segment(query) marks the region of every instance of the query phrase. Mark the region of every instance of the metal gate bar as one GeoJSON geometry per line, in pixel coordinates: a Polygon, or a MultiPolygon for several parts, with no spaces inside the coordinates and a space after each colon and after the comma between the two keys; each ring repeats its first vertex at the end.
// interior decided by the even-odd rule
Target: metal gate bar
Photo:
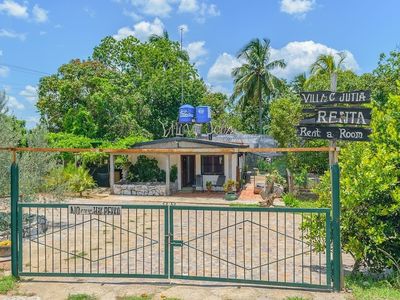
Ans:
{"type": "MultiPolygon", "coordinates": [[[[120,214],[116,215],[74,214],[70,213],[68,204],[19,203],[18,207],[19,247],[19,274],[33,276],[79,276],[102,277],[106,276],[117,277],[168,278],[168,256],[164,255],[168,249],[167,225],[168,206],[158,205],[120,205],[120,214]]],[[[104,205],[95,205],[99,207],[109,207],[104,205]]]]}
{"type": "Polygon", "coordinates": [[[330,218],[330,209],[275,208],[202,207],[198,206],[171,206],[170,222],[171,238],[170,270],[171,278],[247,283],[255,283],[284,286],[291,286],[327,289],[331,289],[330,218]],[[309,222],[325,222],[325,231],[323,244],[325,249],[318,249],[306,241],[306,233],[300,227],[306,219],[309,222]]]}
{"type": "Polygon", "coordinates": [[[158,205],[117,205],[120,209],[120,213],[115,215],[77,214],[69,210],[70,204],[18,203],[18,267],[19,275],[36,276],[121,277],[184,279],[261,284],[310,288],[331,289],[331,227],[330,210],[323,208],[258,208],[158,205]],[[315,233],[301,227],[307,221],[324,225],[320,235],[320,248],[308,243],[309,236],[315,233]]]}

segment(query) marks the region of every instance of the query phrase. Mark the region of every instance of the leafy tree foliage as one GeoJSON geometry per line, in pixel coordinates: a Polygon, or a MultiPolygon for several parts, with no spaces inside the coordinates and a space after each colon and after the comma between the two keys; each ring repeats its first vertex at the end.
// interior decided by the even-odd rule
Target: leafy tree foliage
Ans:
{"type": "MultiPolygon", "coordinates": [[[[383,105],[373,101],[373,116],[371,126],[373,131],[371,143],[351,143],[341,150],[340,156],[341,178],[341,202],[342,208],[341,223],[342,243],[344,250],[352,254],[356,261],[355,268],[365,265],[375,270],[381,270],[385,267],[393,267],[393,257],[397,257],[400,252],[400,180],[400,116],[398,108],[400,107],[400,96],[389,95],[387,102],[383,105]]],[[[327,171],[317,191],[319,195],[319,207],[329,207],[331,202],[330,189],[330,176],[327,171]]],[[[305,227],[309,233],[316,232],[322,233],[317,224],[309,222],[305,227]]],[[[318,242],[318,234],[308,236],[315,242],[318,242]]]]}
{"type": "Polygon", "coordinates": [[[240,111],[244,111],[247,107],[251,106],[252,110],[250,115],[253,115],[255,111],[258,111],[258,133],[263,134],[263,111],[267,111],[268,105],[271,98],[283,84],[283,81],[279,79],[271,73],[274,69],[287,67],[284,60],[275,60],[271,61],[271,51],[270,42],[267,38],[262,40],[254,39],[243,47],[237,56],[239,60],[243,61],[242,65],[231,71],[234,78],[234,90],[232,96],[233,100],[238,99],[240,111]],[[257,110],[254,109],[258,106],[257,110]]]}
{"type": "Polygon", "coordinates": [[[143,118],[147,116],[146,107],[142,102],[142,97],[133,87],[128,78],[96,61],[87,61],[73,60],[69,63],[61,66],[56,74],[41,78],[38,91],[39,99],[37,105],[43,122],[48,125],[50,131],[71,133],[77,135],[82,135],[93,138],[115,139],[138,133],[148,134],[136,121],[139,116],[143,118]]]}
{"type": "Polygon", "coordinates": [[[160,122],[170,122],[176,120],[179,106],[185,102],[196,106],[206,92],[205,85],[192,64],[190,64],[188,54],[180,49],[179,43],[171,41],[167,38],[153,38],[143,44],[133,36],[119,41],[107,36],[94,50],[93,59],[112,69],[117,70],[129,81],[135,91],[140,93],[142,103],[138,109],[138,115],[136,119],[139,125],[157,137],[161,136],[163,132],[160,122]],[[183,100],[181,94],[182,80],[183,78],[183,100]],[[141,113],[142,109],[147,113],[141,113]]]}

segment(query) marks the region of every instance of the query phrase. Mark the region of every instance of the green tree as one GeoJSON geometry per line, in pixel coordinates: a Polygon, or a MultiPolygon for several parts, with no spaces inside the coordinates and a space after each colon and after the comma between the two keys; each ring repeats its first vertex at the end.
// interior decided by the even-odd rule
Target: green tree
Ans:
{"type": "Polygon", "coordinates": [[[323,54],[319,55],[316,61],[311,65],[310,70],[311,75],[313,76],[325,74],[332,75],[333,73],[337,73],[338,70],[342,70],[344,65],[344,61],[346,57],[346,55],[344,52],[340,52],[336,54],[339,58],[337,62],[335,60],[335,55],[331,54],[323,54]]]}
{"type": "MultiPolygon", "coordinates": [[[[384,268],[393,267],[393,257],[397,257],[400,252],[400,225],[399,221],[400,211],[400,117],[398,110],[400,106],[400,96],[390,95],[385,105],[373,101],[372,120],[371,124],[372,130],[371,143],[355,142],[347,145],[341,149],[339,160],[341,171],[341,235],[343,249],[354,257],[356,262],[354,268],[358,269],[362,264],[374,270],[380,271],[384,268]]],[[[328,171],[317,190],[319,197],[319,207],[331,207],[330,175],[328,171]]],[[[307,232],[323,234],[317,223],[307,222],[304,227],[307,232]]],[[[318,244],[318,238],[315,234],[307,235],[314,243],[318,244]]]]}
{"type": "Polygon", "coordinates": [[[118,41],[111,37],[106,37],[94,50],[92,58],[110,68],[118,70],[133,84],[134,88],[142,97],[143,106],[138,108],[139,112],[136,120],[139,125],[151,133],[156,137],[161,137],[163,133],[163,129],[160,122],[167,123],[173,122],[177,120],[179,106],[183,104],[181,100],[181,84],[183,79],[184,98],[183,102],[196,106],[200,100],[206,93],[206,88],[204,83],[200,78],[198,72],[190,62],[189,57],[186,51],[181,51],[179,43],[169,40],[169,38],[153,38],[146,42],[142,43],[134,37],[129,37],[125,39],[118,41]],[[144,108],[146,108],[147,115],[139,113],[144,108]]]}
{"type": "Polygon", "coordinates": [[[238,59],[243,62],[241,66],[233,69],[232,73],[234,80],[234,88],[232,96],[232,99],[239,99],[239,104],[243,111],[245,107],[251,106],[255,108],[258,104],[258,131],[261,135],[263,131],[263,110],[264,100],[266,99],[267,106],[271,97],[276,93],[280,86],[284,85],[283,81],[279,79],[270,72],[277,68],[286,68],[286,63],[282,60],[271,60],[271,52],[270,41],[266,39],[261,40],[257,38],[252,40],[241,50],[237,56],[238,59]]]}
{"type": "Polygon", "coordinates": [[[39,97],[37,105],[43,122],[48,125],[50,132],[67,132],[97,138],[112,140],[133,134],[149,134],[138,124],[137,119],[144,118],[148,115],[147,108],[140,95],[126,76],[122,76],[117,70],[113,70],[96,61],[86,61],[74,60],[69,63],[61,66],[55,75],[44,77],[40,80],[39,89],[39,97]]]}

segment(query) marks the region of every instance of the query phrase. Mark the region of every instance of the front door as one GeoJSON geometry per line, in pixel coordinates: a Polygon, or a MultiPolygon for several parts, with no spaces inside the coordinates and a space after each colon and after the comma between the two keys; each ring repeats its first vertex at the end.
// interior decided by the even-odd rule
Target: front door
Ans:
{"type": "Polygon", "coordinates": [[[182,187],[190,187],[195,184],[195,156],[193,155],[182,155],[181,158],[181,167],[182,187]]]}

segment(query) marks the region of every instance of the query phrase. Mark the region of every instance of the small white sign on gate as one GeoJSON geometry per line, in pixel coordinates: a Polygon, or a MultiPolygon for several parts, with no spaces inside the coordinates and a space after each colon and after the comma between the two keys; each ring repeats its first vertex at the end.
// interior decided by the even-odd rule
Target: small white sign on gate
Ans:
{"type": "Polygon", "coordinates": [[[88,205],[68,205],[68,210],[70,214],[81,215],[120,215],[121,213],[121,206],[108,206],[88,205]]]}

